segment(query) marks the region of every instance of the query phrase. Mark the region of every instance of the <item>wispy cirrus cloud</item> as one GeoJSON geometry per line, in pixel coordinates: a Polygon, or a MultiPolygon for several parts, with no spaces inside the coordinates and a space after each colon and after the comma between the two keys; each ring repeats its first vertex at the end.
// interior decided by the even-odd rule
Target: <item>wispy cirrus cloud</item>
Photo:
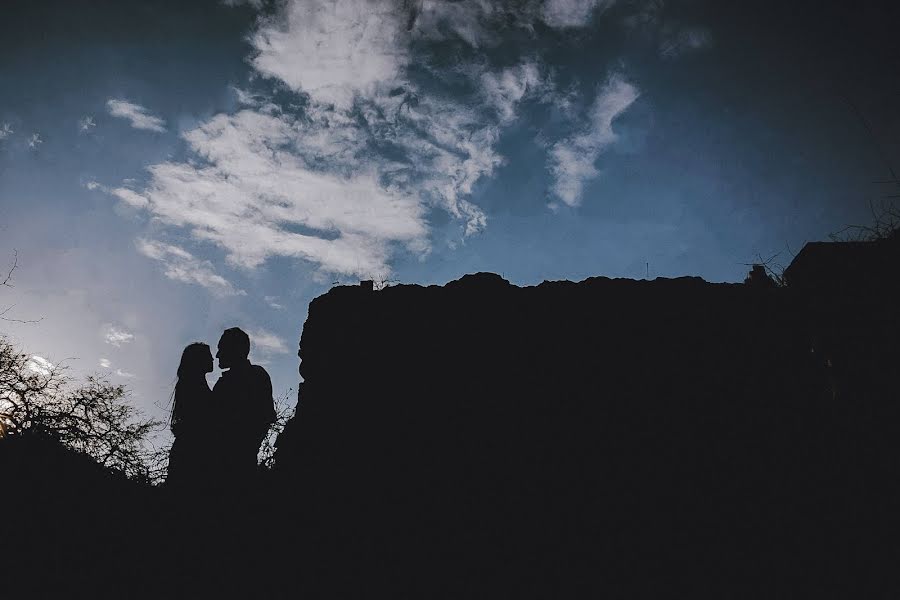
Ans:
{"type": "Polygon", "coordinates": [[[639,95],[639,90],[620,75],[612,75],[603,87],[599,89],[582,130],[576,134],[553,145],[550,151],[549,168],[554,178],[553,191],[557,198],[569,206],[577,206],[581,201],[586,182],[597,177],[599,173],[595,166],[595,162],[603,151],[616,141],[617,137],[612,128],[613,121],[631,106],[639,95]]]}
{"type": "Polygon", "coordinates": [[[227,296],[244,295],[245,291],[235,288],[228,280],[216,273],[210,261],[196,258],[193,254],[177,246],[147,239],[138,239],[136,243],[138,251],[142,254],[164,264],[164,273],[168,278],[186,283],[199,285],[209,290],[215,295],[222,297],[227,296]]]}
{"type": "Polygon", "coordinates": [[[514,66],[504,68],[498,71],[487,71],[481,74],[480,83],[482,92],[489,104],[495,107],[502,123],[506,124],[515,119],[519,102],[528,94],[535,94],[548,88],[550,84],[537,62],[528,60],[514,66]]]}
{"type": "Polygon", "coordinates": [[[117,347],[132,342],[134,338],[134,334],[120,327],[113,325],[107,325],[104,331],[103,337],[107,344],[117,347]]]}
{"type": "Polygon", "coordinates": [[[109,114],[115,117],[128,120],[132,127],[136,129],[152,131],[161,133],[166,131],[165,121],[158,117],[151,114],[148,109],[138,104],[122,99],[109,99],[106,104],[109,114]]]}
{"type": "Polygon", "coordinates": [[[659,50],[660,56],[666,59],[675,59],[687,54],[707,49],[713,45],[713,38],[711,33],[707,28],[696,26],[687,26],[683,27],[664,27],[659,44],[659,50]]]}
{"type": "Polygon", "coordinates": [[[541,9],[542,20],[551,27],[562,28],[582,27],[588,24],[596,11],[602,12],[612,6],[616,0],[546,0],[541,9]]]}
{"type": "Polygon", "coordinates": [[[275,334],[264,329],[253,329],[248,332],[251,342],[252,347],[265,354],[285,354],[289,352],[287,344],[284,340],[275,334]]]}
{"type": "Polygon", "coordinates": [[[80,133],[85,133],[91,130],[96,127],[96,123],[93,117],[88,115],[78,120],[78,128],[80,133]]]}
{"type": "MultiPolygon", "coordinates": [[[[106,370],[119,377],[126,378],[133,378],[137,375],[119,368],[112,370],[113,365],[111,360],[101,357],[98,361],[98,366],[101,368],[106,370]]],[[[120,343],[113,345],[122,345],[120,343]]]]}
{"type": "Polygon", "coordinates": [[[125,204],[137,209],[147,208],[148,202],[147,198],[131,189],[124,187],[111,188],[92,180],[85,183],[83,186],[92,191],[101,191],[117,198],[125,204]]]}

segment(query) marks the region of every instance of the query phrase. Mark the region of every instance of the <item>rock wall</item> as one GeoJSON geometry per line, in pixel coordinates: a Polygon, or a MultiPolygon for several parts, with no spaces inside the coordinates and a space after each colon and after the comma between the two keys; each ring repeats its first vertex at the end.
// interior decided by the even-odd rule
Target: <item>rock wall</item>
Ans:
{"type": "Polygon", "coordinates": [[[893,400],[886,385],[869,385],[864,396],[838,395],[808,315],[808,298],[795,289],[707,283],[697,277],[641,281],[600,278],[519,288],[494,275],[481,273],[440,286],[396,286],[377,291],[362,287],[337,287],[311,302],[300,345],[302,378],[297,415],[279,439],[276,465],[284,496],[296,509],[293,534],[306,541],[290,560],[309,566],[314,578],[426,594],[547,597],[606,593],[670,595],[746,591],[853,589],[861,563],[871,573],[888,555],[870,548],[889,518],[884,501],[898,499],[893,400]]]}

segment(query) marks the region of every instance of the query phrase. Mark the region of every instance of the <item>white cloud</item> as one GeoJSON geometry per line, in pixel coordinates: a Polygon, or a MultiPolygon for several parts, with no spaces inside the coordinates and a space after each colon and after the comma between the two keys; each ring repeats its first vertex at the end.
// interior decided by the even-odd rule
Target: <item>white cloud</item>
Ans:
{"type": "Polygon", "coordinates": [[[104,338],[107,343],[116,347],[120,347],[125,344],[130,343],[134,338],[133,334],[123,329],[113,325],[109,325],[105,327],[104,338]]]}
{"type": "MultiPolygon", "coordinates": [[[[117,376],[125,378],[131,378],[135,377],[135,374],[125,371],[120,368],[118,368],[111,372],[117,376]]],[[[100,368],[109,370],[112,369],[112,363],[109,359],[105,358],[99,358],[98,364],[100,368]]]]}
{"type": "Polygon", "coordinates": [[[233,115],[220,115],[185,135],[193,150],[208,161],[207,165],[186,163],[163,163],[150,167],[151,181],[139,200],[133,197],[133,205],[144,204],[161,223],[188,228],[194,237],[214,243],[225,249],[228,261],[239,267],[254,268],[271,256],[297,257],[319,265],[323,270],[348,274],[361,273],[382,268],[389,254],[388,243],[401,242],[418,251],[426,249],[426,229],[419,201],[408,193],[381,185],[375,168],[360,160],[354,173],[343,174],[311,170],[299,151],[314,159],[328,152],[330,161],[344,161],[349,167],[354,148],[356,131],[348,127],[317,132],[315,127],[304,127],[301,122],[246,110],[233,115]]]}
{"type": "Polygon", "coordinates": [[[29,148],[33,149],[37,149],[43,142],[42,138],[41,138],[39,133],[33,133],[29,138],[27,144],[29,148]]]}
{"type": "Polygon", "coordinates": [[[349,109],[357,92],[370,93],[380,86],[388,85],[397,80],[408,59],[408,50],[397,4],[388,0],[295,0],[287,3],[280,18],[262,26],[251,39],[257,53],[251,64],[264,75],[282,80],[292,88],[307,93],[318,102],[341,109],[349,109]]]}
{"type": "Polygon", "coordinates": [[[148,206],[148,202],[145,197],[131,189],[125,187],[111,188],[92,180],[85,183],[84,187],[91,191],[100,191],[113,196],[119,199],[126,204],[137,209],[143,209],[148,206]]]}
{"type": "Polygon", "coordinates": [[[168,278],[186,283],[199,285],[206,288],[219,297],[239,295],[246,294],[241,290],[237,289],[223,277],[217,274],[209,261],[196,258],[190,253],[179,247],[152,240],[138,239],[136,243],[139,252],[148,257],[163,263],[165,267],[164,273],[168,278]]]}
{"type": "Polygon", "coordinates": [[[115,196],[127,204],[135,208],[146,208],[148,202],[145,197],[127,188],[119,188],[109,190],[109,193],[115,196]]]}
{"type": "MultiPolygon", "coordinates": [[[[494,149],[501,133],[498,125],[484,119],[482,106],[467,107],[459,101],[421,94],[425,98],[414,108],[402,111],[400,122],[383,129],[384,139],[403,149],[409,162],[409,166],[400,165],[391,173],[392,165],[383,165],[392,181],[413,191],[418,197],[442,208],[464,223],[466,236],[484,230],[487,220],[484,212],[465,198],[472,193],[475,183],[483,177],[490,176],[502,162],[502,158],[494,149]]],[[[416,98],[421,92],[409,92],[416,98]]]]}
{"type": "Polygon", "coordinates": [[[278,302],[278,296],[265,296],[264,299],[267,304],[273,309],[280,310],[284,308],[284,306],[278,302]]]}
{"type": "Polygon", "coordinates": [[[252,346],[265,354],[285,354],[289,352],[286,342],[273,333],[262,329],[258,329],[248,331],[252,346]]]}
{"type": "Polygon", "coordinates": [[[54,364],[45,358],[38,355],[31,355],[25,365],[25,367],[33,372],[46,377],[50,375],[54,368],[54,364]]]}
{"type": "Polygon", "coordinates": [[[604,11],[614,4],[616,0],[546,0],[541,10],[541,17],[547,25],[557,28],[564,28],[583,27],[589,23],[595,10],[604,11]]]}
{"type": "Polygon", "coordinates": [[[612,128],[613,120],[625,111],[639,96],[638,89],[618,75],[613,75],[599,92],[589,112],[587,124],[581,132],[553,145],[550,152],[550,170],[554,177],[553,191],[557,197],[570,207],[580,204],[585,182],[598,176],[598,172],[594,165],[601,152],[615,142],[617,137],[612,128]]]}
{"type": "Polygon", "coordinates": [[[231,89],[235,96],[238,103],[239,104],[246,107],[259,107],[265,104],[265,98],[261,96],[232,85],[231,89]]]}
{"type": "Polygon", "coordinates": [[[373,13],[364,11],[369,3],[356,0],[291,3],[285,8],[284,21],[264,26],[254,39],[260,51],[253,63],[265,73],[279,77],[296,90],[310,93],[312,102],[296,117],[253,98],[251,106],[231,115],[219,114],[183,136],[201,162],[169,162],[150,166],[150,183],[137,195],[117,189],[114,194],[136,207],[144,206],[159,223],[187,229],[194,237],[222,247],[230,264],[253,269],[272,256],[299,258],[318,266],[321,272],[362,276],[389,271],[388,263],[396,244],[422,255],[430,250],[425,213],[430,206],[439,206],[463,222],[466,235],[482,230],[487,222],[483,212],[466,199],[478,178],[490,174],[502,161],[493,149],[500,134],[497,125],[484,121],[483,106],[471,107],[450,98],[426,94],[406,80],[400,84],[406,44],[391,4],[375,2],[373,13]],[[372,148],[389,144],[400,155],[387,160],[372,148]],[[358,74],[357,54],[372,60],[366,76],[358,74]],[[341,47],[324,43],[329,39],[341,47]]]}
{"type": "Polygon", "coordinates": [[[133,128],[158,132],[166,132],[165,122],[160,118],[149,113],[148,109],[140,105],[121,99],[110,99],[107,103],[107,108],[110,114],[115,117],[127,119],[133,128]]]}
{"type": "MultiPolygon", "coordinates": [[[[542,101],[557,96],[536,58],[499,70],[489,68],[484,56],[475,56],[464,65],[446,69],[470,81],[473,90],[460,97],[458,87],[433,82],[424,88],[410,73],[413,62],[430,69],[426,59],[413,54],[411,45],[454,33],[474,46],[492,43],[489,25],[524,27],[542,17],[538,1],[496,3],[480,0],[447,3],[382,0],[286,0],[275,15],[264,17],[250,39],[255,51],[250,59],[257,72],[305,96],[301,103],[281,106],[264,94],[236,90],[240,109],[233,114],[219,114],[181,135],[189,147],[190,159],[151,164],[147,184],[104,190],[136,209],[146,210],[155,225],[175,229],[220,248],[230,265],[251,270],[273,257],[297,258],[316,266],[319,275],[363,276],[390,273],[390,261],[399,248],[424,257],[430,251],[429,210],[443,209],[457,221],[464,235],[474,235],[487,226],[486,214],[470,200],[478,180],[491,176],[503,161],[496,149],[502,128],[514,121],[524,99],[534,92],[542,101]]],[[[167,264],[169,277],[225,291],[230,289],[208,262],[166,250],[156,242],[139,242],[142,252],[167,264]]],[[[563,6],[556,2],[549,14],[563,14],[563,6]]],[[[609,4],[598,0],[589,10],[609,4]]]]}
{"type": "MultiPolygon", "coordinates": [[[[282,80],[289,88],[311,95],[314,126],[307,128],[306,154],[317,153],[312,164],[325,159],[344,159],[343,169],[351,172],[370,142],[384,142],[399,145],[413,164],[412,169],[380,161],[380,176],[390,173],[389,179],[419,197],[444,207],[454,216],[464,220],[469,235],[485,227],[485,215],[465,199],[477,178],[491,174],[500,161],[493,148],[499,134],[495,124],[484,121],[479,108],[442,96],[427,93],[410,83],[405,70],[414,58],[409,48],[411,36],[407,29],[412,3],[402,6],[389,0],[292,0],[285,8],[279,18],[262,26],[252,40],[257,52],[253,64],[262,74],[282,80]],[[362,112],[366,122],[361,125],[348,109],[352,107],[362,112]],[[436,170],[443,169],[444,176],[437,176],[436,170]]],[[[472,0],[459,4],[472,14],[493,15],[492,2],[472,0]]],[[[422,3],[423,13],[448,3],[422,3]]]]}
{"type": "Polygon", "coordinates": [[[86,116],[78,121],[79,132],[83,133],[89,131],[94,128],[96,124],[92,116],[86,116]]]}
{"type": "Polygon", "coordinates": [[[528,93],[536,93],[545,87],[546,83],[537,64],[531,61],[527,61],[513,67],[506,68],[498,72],[486,72],[481,75],[481,89],[488,102],[496,108],[502,122],[510,122],[515,118],[517,105],[528,93]]]}
{"type": "MultiPolygon", "coordinates": [[[[493,46],[499,41],[498,30],[500,26],[497,18],[511,14],[502,2],[490,0],[463,0],[456,2],[421,1],[417,7],[414,2],[410,2],[414,10],[407,14],[407,26],[414,26],[416,34],[432,40],[440,40],[455,36],[465,41],[472,47],[493,46]]],[[[516,13],[522,14],[528,12],[527,2],[519,2],[516,13]]]]}
{"type": "Polygon", "coordinates": [[[3,123],[0,127],[0,140],[6,139],[14,133],[14,131],[9,123],[3,123]]]}

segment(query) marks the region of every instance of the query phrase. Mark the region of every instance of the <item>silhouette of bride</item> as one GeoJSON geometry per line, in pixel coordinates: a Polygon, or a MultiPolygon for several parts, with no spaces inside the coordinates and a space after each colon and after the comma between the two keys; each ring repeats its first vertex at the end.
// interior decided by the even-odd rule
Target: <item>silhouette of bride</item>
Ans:
{"type": "Polygon", "coordinates": [[[170,418],[170,429],[176,438],[170,450],[167,483],[180,487],[190,486],[197,487],[200,483],[202,474],[208,471],[210,461],[209,426],[207,422],[212,412],[212,393],[206,380],[206,374],[213,370],[213,360],[209,345],[196,341],[185,348],[178,368],[170,418]]]}

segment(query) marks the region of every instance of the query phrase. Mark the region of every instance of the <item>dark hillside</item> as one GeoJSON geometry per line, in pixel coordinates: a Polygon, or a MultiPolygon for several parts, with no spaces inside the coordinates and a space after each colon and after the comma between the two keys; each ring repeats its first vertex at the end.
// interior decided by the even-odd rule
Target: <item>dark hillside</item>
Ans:
{"type": "Polygon", "coordinates": [[[0,472],[3,478],[0,506],[3,515],[0,554],[3,558],[3,589],[11,593],[20,592],[23,597],[42,598],[85,595],[126,597],[142,587],[148,579],[148,565],[159,558],[159,542],[148,535],[156,516],[150,510],[160,508],[159,490],[132,482],[94,462],[90,457],[76,453],[52,439],[33,435],[0,440],[0,472]]]}

